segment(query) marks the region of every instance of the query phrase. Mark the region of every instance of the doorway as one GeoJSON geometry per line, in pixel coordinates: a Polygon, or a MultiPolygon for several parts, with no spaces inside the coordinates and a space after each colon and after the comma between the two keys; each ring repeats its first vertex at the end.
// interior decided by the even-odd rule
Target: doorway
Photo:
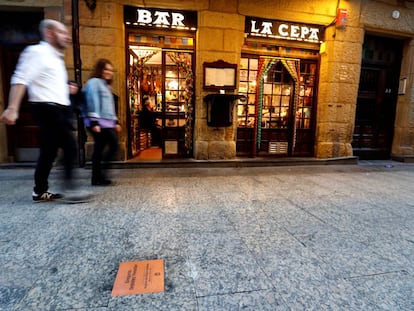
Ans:
{"type": "MultiPolygon", "coordinates": [[[[0,54],[2,61],[0,65],[0,73],[2,76],[3,86],[4,102],[7,103],[10,87],[10,79],[16,66],[20,54],[26,46],[39,42],[40,38],[38,30],[38,26],[43,17],[43,11],[36,10],[25,12],[13,10],[11,11],[4,11],[0,12],[0,54]]],[[[7,127],[8,156],[11,161],[22,162],[29,162],[36,161],[38,154],[38,149],[39,145],[38,138],[38,128],[32,119],[30,106],[27,101],[26,95],[21,104],[19,115],[16,125],[7,127]]]]}
{"type": "Polygon", "coordinates": [[[314,151],[314,125],[317,68],[317,61],[277,57],[268,57],[246,56],[241,58],[239,93],[245,95],[246,100],[240,100],[238,105],[237,156],[312,156],[314,151]]]}
{"type": "Polygon", "coordinates": [[[353,154],[362,159],[390,159],[391,151],[394,130],[395,114],[398,95],[399,80],[402,54],[403,41],[390,38],[366,35],[364,40],[360,78],[355,119],[355,125],[352,144],[353,148],[353,154]]]}
{"type": "MultiPolygon", "coordinates": [[[[129,66],[128,72],[129,102],[129,157],[134,160],[160,160],[166,158],[184,158],[192,156],[193,136],[193,98],[194,80],[193,73],[194,55],[192,47],[195,41],[191,38],[164,36],[156,36],[154,44],[147,45],[148,39],[143,42],[130,43],[128,52],[129,66]],[[175,48],[171,48],[173,44],[175,48]]],[[[138,37],[142,40],[142,36],[133,35],[134,40],[138,37]]],[[[154,40],[154,35],[150,41],[154,40]]]]}

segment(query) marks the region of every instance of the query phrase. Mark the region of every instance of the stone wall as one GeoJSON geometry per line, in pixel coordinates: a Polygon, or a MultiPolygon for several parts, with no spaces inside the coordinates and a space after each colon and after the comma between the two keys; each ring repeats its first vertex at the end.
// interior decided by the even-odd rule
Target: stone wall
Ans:
{"type": "MultiPolygon", "coordinates": [[[[80,36],[82,67],[82,81],[85,83],[96,60],[102,57],[110,59],[114,64],[115,70],[113,90],[119,97],[119,118],[125,130],[121,135],[121,161],[126,159],[127,142],[126,119],[127,112],[126,93],[126,64],[123,16],[123,5],[131,5],[161,8],[171,8],[198,11],[198,28],[196,42],[196,67],[194,157],[198,159],[226,159],[235,157],[236,123],[228,127],[212,128],[207,126],[206,117],[206,108],[203,98],[209,93],[202,89],[203,74],[202,65],[206,62],[221,60],[231,63],[239,64],[244,33],[244,16],[254,16],[274,19],[326,25],[325,41],[320,58],[320,72],[318,92],[316,137],[315,142],[315,156],[319,158],[339,157],[352,155],[352,138],[360,70],[362,45],[365,32],[374,32],[381,35],[391,35],[406,39],[401,77],[407,77],[407,89],[405,94],[399,96],[397,107],[394,138],[392,151],[394,155],[414,155],[414,23],[414,5],[406,1],[389,0],[377,1],[339,1],[339,7],[348,9],[349,16],[346,28],[338,29],[332,24],[336,16],[337,1],[320,0],[310,1],[283,0],[265,1],[237,0],[186,0],[178,1],[156,0],[126,1],[104,0],[97,1],[96,9],[92,11],[87,8],[84,1],[79,1],[80,36]],[[400,19],[392,18],[392,10],[400,10],[400,19]]],[[[30,7],[45,7],[45,16],[62,20],[71,28],[72,19],[71,10],[71,0],[38,1],[12,1],[0,0],[0,5],[30,7]]],[[[74,78],[73,52],[70,46],[65,54],[70,78],[74,78]]],[[[0,125],[0,137],[5,137],[5,127],[0,125]]],[[[5,160],[5,152],[0,152],[1,161],[5,160]]]]}
{"type": "MultiPolygon", "coordinates": [[[[197,42],[196,61],[197,65],[196,72],[196,90],[198,90],[196,97],[196,106],[195,127],[196,131],[194,136],[195,140],[194,157],[197,159],[225,159],[234,158],[236,154],[236,146],[235,144],[237,125],[234,121],[231,126],[225,127],[211,127],[207,125],[207,120],[206,105],[203,101],[204,96],[210,93],[203,90],[203,63],[221,60],[234,64],[239,64],[242,43],[244,34],[243,30],[244,26],[244,18],[234,12],[230,13],[221,11],[222,5],[222,1],[213,1],[209,11],[203,11],[199,13],[197,42]]],[[[236,0],[226,2],[228,12],[232,6],[235,10],[236,0]]],[[[236,116],[232,118],[236,121],[236,116]]]]}
{"type": "Polygon", "coordinates": [[[343,28],[338,28],[334,25],[327,27],[325,35],[325,41],[321,49],[319,85],[317,109],[317,123],[315,145],[315,156],[318,158],[330,158],[348,156],[352,156],[352,148],[351,144],[353,131],[361,61],[361,54],[364,31],[359,27],[358,15],[359,17],[359,5],[351,2],[347,2],[340,8],[347,8],[349,16],[347,26],[343,28]]]}
{"type": "MultiPolygon", "coordinates": [[[[116,1],[98,1],[95,9],[91,10],[87,7],[84,1],[79,1],[79,30],[80,52],[82,67],[82,84],[86,83],[97,60],[104,57],[113,63],[114,69],[113,86],[112,84],[113,93],[117,95],[119,99],[118,104],[118,118],[123,129],[119,136],[120,151],[118,156],[120,160],[126,160],[127,154],[127,127],[126,120],[127,110],[126,103],[125,52],[125,44],[123,24],[123,6],[116,1]]],[[[91,135],[88,135],[88,141],[86,144],[86,158],[90,159],[92,151],[93,141],[91,135]]]]}
{"type": "Polygon", "coordinates": [[[406,91],[405,95],[400,95],[397,104],[395,126],[394,137],[392,149],[392,156],[399,157],[414,156],[414,83],[413,85],[414,77],[414,40],[410,40],[405,47],[404,55],[402,63],[400,76],[407,79],[406,91]]]}

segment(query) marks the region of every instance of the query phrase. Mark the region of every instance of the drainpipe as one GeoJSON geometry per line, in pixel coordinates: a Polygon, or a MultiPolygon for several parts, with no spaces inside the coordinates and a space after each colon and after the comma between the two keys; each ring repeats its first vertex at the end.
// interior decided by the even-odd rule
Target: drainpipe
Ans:
{"type": "Polygon", "coordinates": [[[81,88],[82,84],[81,67],[82,67],[81,62],[80,52],[79,33],[79,9],[78,0],[72,0],[72,36],[73,50],[74,60],[75,78],[76,82],[77,82],[81,88]]]}
{"type": "MultiPolygon", "coordinates": [[[[79,5],[78,0],[72,0],[72,35],[73,53],[74,61],[75,79],[80,89],[82,86],[82,66],[80,53],[79,32],[79,5]]],[[[83,121],[77,112],[77,122],[78,144],[78,154],[79,166],[82,167],[85,165],[85,148],[86,138],[83,121]]]]}

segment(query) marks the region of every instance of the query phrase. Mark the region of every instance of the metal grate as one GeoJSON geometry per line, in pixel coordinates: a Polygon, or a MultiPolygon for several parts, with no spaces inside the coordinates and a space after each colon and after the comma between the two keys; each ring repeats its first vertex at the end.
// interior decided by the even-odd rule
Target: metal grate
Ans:
{"type": "Polygon", "coordinates": [[[287,154],[288,152],[288,142],[282,142],[270,141],[269,144],[269,154],[287,154]]]}

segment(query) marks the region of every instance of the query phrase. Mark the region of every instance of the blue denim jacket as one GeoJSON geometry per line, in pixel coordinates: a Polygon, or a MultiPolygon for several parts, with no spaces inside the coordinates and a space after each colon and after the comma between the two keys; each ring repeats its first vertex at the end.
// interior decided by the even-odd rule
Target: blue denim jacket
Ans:
{"type": "Polygon", "coordinates": [[[104,79],[98,78],[92,78],[87,81],[83,90],[85,97],[86,105],[85,118],[97,120],[103,119],[106,120],[114,120],[116,124],[117,118],[115,108],[114,98],[112,93],[108,85],[104,79]]]}

